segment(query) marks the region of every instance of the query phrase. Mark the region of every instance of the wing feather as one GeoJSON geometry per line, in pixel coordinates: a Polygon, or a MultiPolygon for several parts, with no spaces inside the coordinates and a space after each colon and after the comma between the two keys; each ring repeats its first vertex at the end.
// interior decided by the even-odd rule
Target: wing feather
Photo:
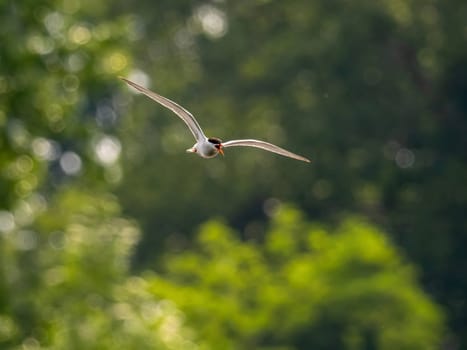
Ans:
{"type": "Polygon", "coordinates": [[[267,142],[253,139],[246,139],[242,140],[233,140],[222,143],[223,147],[228,148],[226,147],[242,146],[253,147],[258,148],[278,154],[284,156],[303,161],[310,162],[310,160],[302,156],[295,154],[284,149],[280,147],[267,142]]]}
{"type": "Polygon", "coordinates": [[[206,138],[200,126],[193,115],[187,110],[171,100],[149,90],[125,78],[120,78],[124,81],[131,86],[145,95],[173,112],[183,120],[190,130],[194,136],[197,141],[202,140],[206,138]]]}

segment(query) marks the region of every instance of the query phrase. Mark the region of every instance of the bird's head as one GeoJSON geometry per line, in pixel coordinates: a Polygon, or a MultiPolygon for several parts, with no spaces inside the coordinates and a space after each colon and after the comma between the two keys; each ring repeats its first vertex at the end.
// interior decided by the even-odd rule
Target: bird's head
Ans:
{"type": "Polygon", "coordinates": [[[209,139],[197,142],[194,146],[186,150],[187,152],[192,153],[197,153],[200,157],[205,158],[212,158],[218,155],[219,153],[223,155],[223,146],[220,139],[214,138],[209,138],[209,139]]]}
{"type": "Polygon", "coordinates": [[[224,155],[223,147],[222,142],[223,141],[218,138],[213,137],[209,138],[208,137],[208,142],[212,144],[217,150],[221,155],[224,155]]]}

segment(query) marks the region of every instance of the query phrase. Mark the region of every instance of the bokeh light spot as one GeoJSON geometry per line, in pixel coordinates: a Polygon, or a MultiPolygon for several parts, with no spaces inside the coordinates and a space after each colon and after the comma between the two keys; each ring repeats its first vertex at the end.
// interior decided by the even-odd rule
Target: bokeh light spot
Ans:
{"type": "Polygon", "coordinates": [[[83,45],[87,43],[91,40],[91,31],[85,26],[81,24],[80,24],[72,26],[69,30],[69,40],[75,44],[79,45],[83,45]]]}
{"type": "Polygon", "coordinates": [[[108,127],[114,125],[117,119],[117,116],[113,108],[109,105],[105,103],[103,103],[97,106],[96,120],[97,124],[102,127],[108,127]]]}
{"type": "Polygon", "coordinates": [[[18,157],[15,163],[15,166],[18,172],[18,173],[22,174],[30,172],[33,168],[34,162],[33,164],[33,160],[29,156],[25,155],[18,157]]]}
{"type": "Polygon", "coordinates": [[[60,250],[64,248],[66,243],[64,233],[61,231],[56,231],[52,233],[51,233],[49,238],[48,241],[49,245],[54,249],[56,250],[60,250]]]}
{"type": "Polygon", "coordinates": [[[407,168],[412,167],[415,161],[415,157],[414,153],[410,150],[406,148],[400,148],[396,154],[395,159],[396,163],[399,167],[404,169],[407,168]]]}
{"type": "Polygon", "coordinates": [[[75,175],[80,172],[80,171],[82,167],[82,163],[81,159],[76,153],[69,151],[63,154],[60,159],[60,165],[63,171],[68,175],[75,175]]]}
{"type": "Polygon", "coordinates": [[[14,211],[14,216],[16,221],[19,226],[23,226],[28,225],[32,223],[35,217],[35,208],[26,200],[20,200],[17,205],[14,211]]]}
{"type": "Polygon", "coordinates": [[[63,17],[60,13],[56,12],[52,12],[48,14],[47,14],[44,19],[44,24],[48,31],[52,36],[58,36],[61,32],[64,26],[64,21],[63,17]]]}
{"type": "Polygon", "coordinates": [[[123,70],[127,67],[128,63],[128,58],[123,53],[119,52],[114,52],[110,54],[109,54],[104,61],[104,66],[105,70],[111,73],[113,73],[118,72],[123,70]]]}
{"type": "Polygon", "coordinates": [[[8,211],[0,211],[0,232],[4,232],[4,233],[12,231],[15,227],[15,219],[13,215],[13,214],[8,211]]]}
{"type": "Polygon", "coordinates": [[[37,178],[33,173],[26,178],[23,179],[17,183],[15,187],[15,191],[18,196],[23,197],[28,196],[37,186],[38,182],[37,178]]]}
{"type": "Polygon", "coordinates": [[[49,53],[53,51],[54,47],[54,43],[52,39],[36,35],[33,35],[28,38],[27,42],[27,46],[30,51],[37,54],[44,55],[49,53]]]}
{"type": "Polygon", "coordinates": [[[66,63],[66,67],[69,72],[76,72],[81,71],[85,64],[85,59],[82,55],[78,53],[74,53],[67,58],[66,63]]]}
{"type": "Polygon", "coordinates": [[[50,161],[58,159],[60,155],[60,147],[57,142],[46,139],[47,138],[38,137],[33,140],[31,146],[32,146],[32,150],[35,156],[36,156],[40,159],[50,161]]]}
{"type": "Polygon", "coordinates": [[[40,349],[40,344],[38,340],[34,338],[30,337],[28,338],[26,338],[22,343],[22,348],[25,350],[31,350],[40,349]]]}
{"type": "Polygon", "coordinates": [[[114,164],[118,159],[120,155],[121,151],[121,142],[115,137],[106,135],[102,137],[95,143],[94,150],[99,163],[106,166],[114,164]]]}
{"type": "Polygon", "coordinates": [[[210,37],[216,39],[221,37],[225,35],[227,31],[227,19],[225,13],[217,8],[213,6],[207,5],[201,5],[196,11],[196,18],[199,22],[204,33],[210,37]]]}
{"type": "Polygon", "coordinates": [[[51,103],[53,104],[48,105],[46,110],[46,114],[47,118],[50,123],[54,123],[58,122],[62,119],[63,115],[63,110],[62,106],[56,103],[51,103]]]}
{"type": "Polygon", "coordinates": [[[78,88],[80,83],[79,78],[75,75],[69,74],[65,76],[62,81],[62,84],[65,90],[70,91],[76,91],[78,88]]]}

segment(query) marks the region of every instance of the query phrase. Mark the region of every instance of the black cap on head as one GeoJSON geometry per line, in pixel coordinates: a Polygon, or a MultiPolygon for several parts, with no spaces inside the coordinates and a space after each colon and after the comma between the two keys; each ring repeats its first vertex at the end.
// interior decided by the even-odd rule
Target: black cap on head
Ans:
{"type": "Polygon", "coordinates": [[[213,144],[218,145],[220,145],[222,142],[222,140],[218,138],[213,137],[209,137],[211,138],[208,138],[208,141],[213,144]]]}

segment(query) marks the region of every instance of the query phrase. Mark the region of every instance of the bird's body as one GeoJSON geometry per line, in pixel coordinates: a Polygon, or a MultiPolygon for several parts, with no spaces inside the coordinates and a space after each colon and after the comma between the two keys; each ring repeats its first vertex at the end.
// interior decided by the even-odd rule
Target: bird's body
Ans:
{"type": "Polygon", "coordinates": [[[219,154],[219,147],[217,143],[213,143],[206,138],[205,140],[198,141],[192,148],[187,150],[189,152],[196,153],[200,156],[204,158],[213,158],[219,154]]]}
{"type": "Polygon", "coordinates": [[[279,154],[288,157],[306,162],[310,162],[310,160],[306,158],[288,151],[270,143],[263,141],[252,139],[238,140],[234,140],[223,142],[218,138],[213,137],[207,138],[195,118],[191,113],[176,103],[135,83],[127,79],[122,78],[126,83],[155,101],[172,111],[184,121],[192,133],[196,140],[196,143],[190,148],[186,152],[195,153],[204,158],[212,158],[218,155],[219,153],[224,154],[223,149],[228,147],[241,146],[245,146],[258,148],[279,154]]]}

